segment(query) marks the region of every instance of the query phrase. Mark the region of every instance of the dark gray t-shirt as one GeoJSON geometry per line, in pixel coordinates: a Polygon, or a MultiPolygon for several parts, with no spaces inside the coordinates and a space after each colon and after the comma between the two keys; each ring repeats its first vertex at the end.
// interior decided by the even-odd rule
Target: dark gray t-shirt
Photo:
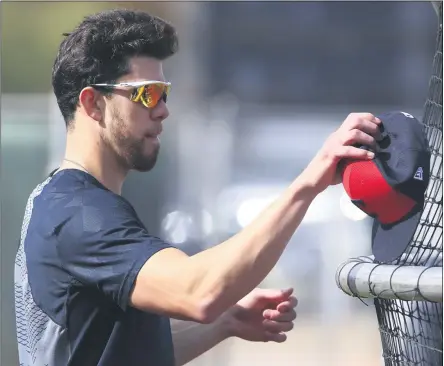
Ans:
{"type": "Polygon", "coordinates": [[[15,263],[15,299],[17,332],[20,366],[120,366],[125,365],[174,366],[174,354],[169,319],[155,314],[145,313],[127,305],[136,276],[143,265],[153,254],[171,245],[149,234],[132,207],[124,198],[109,191],[92,176],[79,170],[71,169],[57,172],[36,188],[28,200],[22,228],[20,244],[15,263]]]}

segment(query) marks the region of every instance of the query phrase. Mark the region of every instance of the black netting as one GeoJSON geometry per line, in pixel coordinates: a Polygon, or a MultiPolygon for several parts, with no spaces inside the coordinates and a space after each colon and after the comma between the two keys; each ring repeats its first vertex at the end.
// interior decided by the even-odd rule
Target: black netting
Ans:
{"type": "MultiPolygon", "coordinates": [[[[375,299],[375,304],[380,330],[385,366],[412,365],[426,366],[443,364],[443,357],[442,302],[438,303],[375,299]]],[[[428,97],[425,106],[423,120],[432,152],[431,167],[431,178],[426,195],[425,208],[420,222],[414,236],[403,257],[398,260],[396,264],[414,266],[421,265],[442,267],[442,215],[443,211],[442,202],[442,146],[443,142],[442,129],[443,124],[442,105],[442,73],[443,69],[442,60],[442,1],[438,5],[439,27],[433,65],[433,72],[430,80],[428,97]]]]}

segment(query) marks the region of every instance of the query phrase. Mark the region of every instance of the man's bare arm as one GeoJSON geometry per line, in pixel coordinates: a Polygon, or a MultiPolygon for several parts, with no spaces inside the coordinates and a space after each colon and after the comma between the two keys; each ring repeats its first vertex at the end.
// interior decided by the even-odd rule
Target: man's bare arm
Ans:
{"type": "Polygon", "coordinates": [[[251,224],[239,233],[221,244],[190,257],[176,249],[164,249],[150,258],[142,268],[136,280],[135,288],[132,295],[132,305],[140,309],[164,314],[174,318],[207,323],[213,322],[217,317],[256,287],[266,276],[277,262],[289,240],[304,216],[315,195],[311,187],[302,180],[296,180],[279,199],[269,207],[251,224]]]}
{"type": "Polygon", "coordinates": [[[214,322],[210,324],[201,324],[194,322],[171,319],[171,324],[176,366],[182,366],[201,355],[229,337],[229,323],[225,321],[225,317],[221,316],[214,322]]]}
{"type": "Polygon", "coordinates": [[[142,310],[164,314],[173,318],[193,320],[202,323],[210,323],[257,286],[267,275],[277,262],[292,235],[302,220],[312,200],[330,184],[338,183],[337,164],[343,158],[360,159],[372,159],[370,152],[351,146],[355,144],[372,146],[375,141],[373,136],[377,134],[379,121],[369,114],[357,114],[349,116],[344,123],[327,141],[324,146],[304,171],[276,201],[272,204],[253,222],[238,234],[221,244],[190,257],[176,249],[165,249],[157,253],[148,260],[139,272],[131,298],[131,305],[142,310]]]}

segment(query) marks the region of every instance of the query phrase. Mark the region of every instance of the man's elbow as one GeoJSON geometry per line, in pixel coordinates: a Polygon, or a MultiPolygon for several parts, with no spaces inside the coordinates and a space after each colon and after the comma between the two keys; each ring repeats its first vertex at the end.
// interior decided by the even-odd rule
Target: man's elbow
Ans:
{"type": "Polygon", "coordinates": [[[214,322],[221,314],[218,313],[206,307],[199,307],[195,313],[193,317],[194,317],[194,321],[201,324],[209,324],[214,322]]]}
{"type": "Polygon", "coordinates": [[[193,315],[194,321],[203,324],[208,324],[212,323],[227,310],[222,303],[217,297],[206,298],[197,300],[195,310],[193,315]]]}

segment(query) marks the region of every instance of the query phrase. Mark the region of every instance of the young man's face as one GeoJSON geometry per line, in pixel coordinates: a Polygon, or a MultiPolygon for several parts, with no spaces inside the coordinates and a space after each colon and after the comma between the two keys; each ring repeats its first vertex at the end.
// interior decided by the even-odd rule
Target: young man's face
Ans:
{"type": "MultiPolygon", "coordinates": [[[[118,90],[112,93],[112,97],[106,101],[106,107],[104,121],[105,128],[101,130],[102,141],[111,147],[119,161],[128,169],[133,169],[139,171],[147,171],[153,168],[156,162],[160,146],[159,135],[162,131],[162,121],[168,117],[169,113],[166,103],[161,99],[153,108],[148,108],[140,102],[133,102],[129,98],[134,89],[118,90]]],[[[146,57],[138,57],[130,60],[129,64],[131,72],[118,80],[117,83],[126,82],[149,81],[147,80],[165,81],[161,61],[146,57]]]]}

